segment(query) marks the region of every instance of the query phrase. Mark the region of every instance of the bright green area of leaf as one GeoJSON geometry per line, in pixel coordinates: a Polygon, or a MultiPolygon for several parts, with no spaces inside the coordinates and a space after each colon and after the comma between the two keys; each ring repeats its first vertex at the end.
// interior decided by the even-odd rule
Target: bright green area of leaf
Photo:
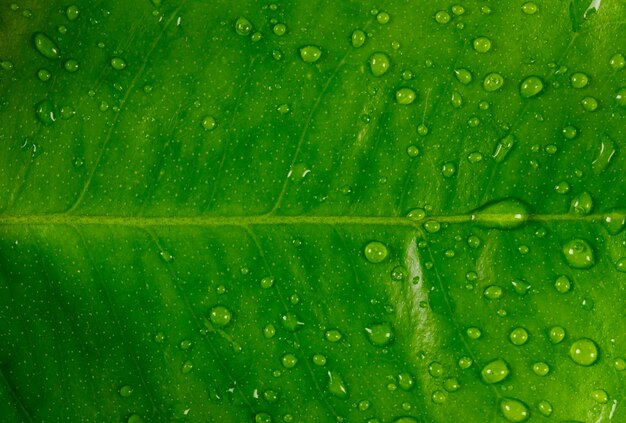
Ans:
{"type": "Polygon", "coordinates": [[[624,421],[626,264],[626,180],[624,176],[626,7],[620,0],[509,2],[383,1],[284,1],[274,5],[251,1],[121,1],[64,3],[27,1],[0,4],[0,290],[0,413],[5,421],[382,422],[624,421]]]}

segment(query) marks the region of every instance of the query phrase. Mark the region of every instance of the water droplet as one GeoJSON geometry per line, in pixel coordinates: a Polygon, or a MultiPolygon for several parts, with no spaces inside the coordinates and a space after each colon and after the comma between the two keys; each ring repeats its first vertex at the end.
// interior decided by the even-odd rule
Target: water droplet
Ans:
{"type": "Polygon", "coordinates": [[[318,366],[325,366],[327,362],[327,360],[325,356],[321,354],[315,354],[312,358],[313,363],[318,366]]]}
{"type": "Polygon", "coordinates": [[[284,328],[292,332],[300,329],[304,324],[295,313],[287,313],[281,316],[281,322],[284,328]]]}
{"type": "Polygon", "coordinates": [[[449,13],[444,10],[440,10],[442,11],[438,11],[435,15],[435,21],[440,24],[446,24],[450,21],[451,17],[449,13]]]}
{"type": "Polygon", "coordinates": [[[502,87],[504,83],[504,79],[501,74],[494,72],[486,75],[483,81],[483,87],[485,91],[489,92],[493,92],[498,90],[502,87]]]}
{"type": "MultiPolygon", "coordinates": [[[[395,422],[392,423],[419,423],[418,420],[412,417],[406,416],[402,417],[401,417],[393,421],[395,422]]],[[[370,423],[369,421],[366,423],[370,423]]],[[[378,423],[380,422],[376,422],[374,423],[378,423]]],[[[375,422],[370,422],[373,423],[375,422]]]]}
{"type": "Polygon", "coordinates": [[[44,82],[48,81],[51,77],[51,72],[46,69],[40,69],[37,73],[37,77],[43,82],[44,82]]]}
{"type": "Polygon", "coordinates": [[[454,15],[459,16],[463,15],[465,12],[465,8],[461,5],[460,5],[456,4],[458,5],[453,5],[451,9],[454,15]]]}
{"type": "Polygon", "coordinates": [[[193,368],[193,363],[192,363],[189,361],[185,361],[181,367],[181,371],[183,374],[187,374],[191,372],[193,368]]]}
{"type": "Polygon", "coordinates": [[[584,366],[589,366],[593,364],[597,361],[598,357],[598,350],[597,346],[593,340],[586,338],[582,338],[572,343],[569,352],[570,358],[577,364],[584,366]]]}
{"type": "Polygon", "coordinates": [[[388,23],[390,19],[390,15],[386,12],[381,12],[376,15],[377,22],[383,25],[388,23]]]}
{"type": "Polygon", "coordinates": [[[572,139],[576,137],[578,133],[578,131],[576,127],[570,125],[563,128],[563,134],[566,139],[572,139]]]}
{"type": "Polygon", "coordinates": [[[443,376],[444,372],[444,368],[442,364],[438,362],[434,361],[429,364],[429,366],[428,370],[430,375],[435,378],[440,378],[443,376]]]}
{"type": "Polygon", "coordinates": [[[429,233],[436,233],[440,231],[441,227],[441,223],[435,220],[429,220],[423,224],[424,229],[429,233]]]}
{"type": "Polygon", "coordinates": [[[516,399],[510,398],[504,398],[500,403],[500,409],[503,415],[508,421],[516,423],[520,422],[524,422],[530,418],[530,412],[527,406],[522,402],[516,399]]]}
{"type": "Polygon", "coordinates": [[[482,242],[480,238],[474,235],[472,235],[467,238],[467,242],[470,247],[476,249],[474,248],[478,248],[481,244],[482,242]]]}
{"type": "Polygon", "coordinates": [[[348,398],[348,389],[345,383],[342,378],[337,372],[333,371],[328,371],[328,388],[330,393],[340,398],[348,398]]]}
{"type": "Polygon", "coordinates": [[[593,200],[591,196],[588,192],[581,192],[578,196],[574,197],[571,203],[570,209],[570,213],[581,215],[588,215],[592,211],[593,205],[593,200]]]}
{"type": "Polygon", "coordinates": [[[341,332],[335,329],[330,329],[332,330],[327,330],[325,333],[325,338],[330,342],[337,342],[341,340],[342,336],[341,332]]]}
{"type": "Polygon", "coordinates": [[[480,53],[484,53],[488,52],[491,48],[491,41],[489,38],[485,37],[479,37],[473,40],[473,47],[476,52],[480,53]]]}
{"type": "Polygon", "coordinates": [[[453,176],[456,172],[456,167],[454,163],[450,162],[447,162],[442,165],[442,169],[441,172],[444,177],[448,178],[453,176]]]}
{"type": "Polygon", "coordinates": [[[352,46],[355,48],[359,48],[364,45],[364,44],[366,40],[366,35],[364,31],[360,30],[356,30],[352,32],[351,40],[352,46]]]}
{"type": "Polygon", "coordinates": [[[463,100],[462,96],[457,90],[453,91],[451,98],[451,102],[454,108],[460,108],[463,104],[463,100]]]}
{"type": "Polygon", "coordinates": [[[432,402],[436,404],[441,404],[445,402],[446,402],[447,397],[445,393],[440,390],[436,390],[432,393],[431,398],[432,402]]]}
{"type": "Polygon", "coordinates": [[[264,392],[263,396],[265,400],[271,403],[272,402],[274,402],[278,400],[278,395],[275,391],[271,390],[268,390],[264,392]]]}
{"type": "Polygon", "coordinates": [[[282,114],[286,114],[290,112],[290,106],[287,104],[282,104],[277,107],[277,111],[282,114]]]}
{"type": "Polygon", "coordinates": [[[617,147],[615,143],[612,139],[607,136],[603,136],[600,142],[600,147],[597,155],[592,162],[592,169],[595,175],[599,175],[603,173],[608,167],[617,152],[617,147]]]}
{"type": "Polygon", "coordinates": [[[538,362],[533,364],[532,369],[535,374],[539,376],[544,376],[548,374],[550,370],[550,368],[548,364],[544,362],[538,362]]]}
{"type": "Polygon", "coordinates": [[[596,389],[598,390],[594,390],[591,394],[591,398],[595,401],[600,404],[605,404],[607,403],[609,399],[608,395],[606,391],[602,389],[596,389]]]}
{"type": "Polygon", "coordinates": [[[475,340],[480,338],[482,334],[481,330],[479,328],[473,327],[469,327],[466,332],[469,338],[473,339],[475,340]]]}
{"type": "Polygon", "coordinates": [[[269,339],[274,337],[276,332],[275,326],[271,324],[267,324],[263,329],[263,333],[265,337],[265,338],[269,339]]]}
{"type": "Polygon", "coordinates": [[[402,373],[398,375],[398,385],[404,390],[408,390],[412,389],[415,383],[414,378],[408,373],[402,373]]]}
{"type": "Polygon", "coordinates": [[[286,354],[282,357],[281,362],[282,360],[282,365],[286,368],[293,368],[297,364],[298,360],[296,356],[292,354],[286,354]]]}
{"type": "Polygon", "coordinates": [[[419,154],[419,149],[418,147],[414,145],[409,145],[411,146],[408,146],[406,151],[408,156],[412,158],[414,158],[418,156],[419,154]]]}
{"type": "Polygon", "coordinates": [[[520,95],[524,98],[528,98],[533,97],[539,94],[543,89],[543,81],[537,76],[529,76],[521,83],[520,88],[520,95]]]}
{"type": "Polygon", "coordinates": [[[523,345],[528,341],[529,335],[526,329],[521,327],[520,327],[513,329],[509,335],[509,338],[512,344],[519,346],[523,345]]]}
{"type": "Polygon", "coordinates": [[[358,407],[360,411],[365,411],[369,409],[371,405],[370,401],[366,400],[363,400],[359,402],[358,407]]]}
{"type": "Polygon", "coordinates": [[[423,124],[418,125],[417,130],[418,134],[422,136],[426,136],[428,134],[429,130],[427,126],[422,123],[423,124]]]}
{"type": "Polygon", "coordinates": [[[221,306],[216,306],[211,309],[210,314],[210,320],[212,324],[216,327],[220,328],[225,326],[229,324],[232,318],[232,315],[229,309],[225,307],[220,305],[221,306]]]}
{"type": "Polygon", "coordinates": [[[516,137],[511,133],[500,140],[496,146],[494,150],[493,157],[496,162],[502,162],[514,146],[517,141],[516,137]]]}
{"type": "Polygon", "coordinates": [[[426,215],[426,213],[424,209],[423,209],[417,208],[419,209],[414,209],[408,212],[406,216],[409,219],[415,221],[419,221],[424,219],[426,215]]]}
{"type": "Polygon", "coordinates": [[[623,371],[626,370],[626,360],[622,358],[616,358],[613,363],[615,369],[619,371],[623,371]]]}
{"type": "Polygon", "coordinates": [[[602,221],[603,225],[607,231],[611,235],[617,235],[623,231],[626,226],[626,213],[619,211],[615,211],[604,216],[602,221]]]}
{"type": "Polygon", "coordinates": [[[469,154],[467,158],[468,161],[473,164],[481,162],[483,159],[484,158],[482,153],[478,152],[473,152],[469,154]]]}
{"type": "Polygon", "coordinates": [[[565,337],[566,333],[565,334],[565,329],[559,326],[556,326],[550,329],[549,335],[550,339],[553,344],[557,344],[563,341],[565,337]]]}
{"type": "Polygon", "coordinates": [[[374,263],[379,263],[383,261],[387,257],[388,253],[387,247],[382,243],[378,241],[373,241],[368,243],[365,247],[364,252],[365,257],[369,262],[374,263]]]}
{"type": "Polygon", "coordinates": [[[493,384],[500,382],[508,376],[510,372],[508,364],[504,360],[500,359],[496,359],[485,365],[481,371],[481,375],[483,379],[486,383],[493,384]]]}
{"type": "Polygon", "coordinates": [[[486,287],[483,293],[484,296],[488,299],[492,300],[499,299],[503,295],[503,291],[501,287],[496,285],[492,285],[487,287],[486,287]]]}
{"type": "Polygon", "coordinates": [[[249,20],[244,17],[240,17],[236,20],[235,25],[235,30],[238,34],[242,36],[246,36],[250,34],[253,28],[253,26],[249,20]]]}
{"type": "Polygon", "coordinates": [[[270,276],[269,276],[262,278],[260,283],[262,288],[264,289],[268,289],[272,287],[274,283],[274,278],[270,276]]]}
{"type": "Polygon", "coordinates": [[[473,78],[471,72],[466,69],[462,68],[460,69],[456,69],[454,72],[456,77],[459,82],[465,85],[467,85],[471,82],[473,78]]]}
{"type": "Polygon", "coordinates": [[[589,79],[587,75],[583,73],[579,72],[572,74],[570,79],[572,88],[581,89],[587,86],[589,82],[589,79]]]}
{"type": "Polygon", "coordinates": [[[574,239],[564,244],[562,248],[562,251],[569,266],[578,269],[589,269],[595,265],[595,258],[593,249],[587,241],[580,239],[574,239]]]}
{"type": "Polygon", "coordinates": [[[570,190],[570,184],[566,181],[560,181],[555,187],[555,191],[559,194],[565,194],[569,192],[570,190]]]}
{"type": "Polygon", "coordinates": [[[616,71],[623,69],[626,65],[626,61],[625,57],[621,54],[617,53],[610,58],[609,64],[612,69],[616,71]]]}
{"type": "Polygon", "coordinates": [[[127,423],[143,423],[143,421],[139,415],[135,414],[132,415],[128,417],[127,423]]]}
{"type": "Polygon", "coordinates": [[[517,228],[523,225],[528,219],[529,212],[526,204],[514,198],[506,198],[501,200],[489,203],[474,211],[471,217],[472,221],[486,228],[509,229],[517,228]]]}
{"type": "Polygon", "coordinates": [[[396,91],[395,98],[397,103],[403,105],[408,105],[414,102],[416,98],[416,94],[414,90],[410,88],[404,87],[396,91]]]}
{"type": "Polygon", "coordinates": [[[464,370],[469,368],[473,364],[473,360],[469,357],[468,357],[464,356],[466,357],[461,357],[458,362],[459,367],[464,370]]]}
{"type": "Polygon", "coordinates": [[[282,23],[278,23],[274,25],[272,29],[275,35],[280,36],[284,35],[286,33],[287,29],[286,25],[282,23]]]}
{"type": "Polygon", "coordinates": [[[390,61],[388,56],[384,53],[380,52],[376,52],[370,56],[369,60],[370,70],[374,76],[379,77],[385,74],[389,70],[390,66],[390,61]]]}
{"type": "Polygon", "coordinates": [[[119,392],[120,396],[125,397],[129,397],[131,396],[133,392],[133,388],[132,387],[128,385],[123,385],[125,386],[120,387],[119,392]]]}
{"type": "Polygon", "coordinates": [[[549,416],[551,415],[553,411],[553,407],[552,406],[548,401],[543,400],[538,403],[538,408],[539,412],[545,416],[549,416]]]}
{"type": "Polygon", "coordinates": [[[73,59],[69,59],[64,62],[64,67],[67,72],[73,73],[79,70],[79,65],[77,61],[73,59]]]}
{"type": "Polygon", "coordinates": [[[589,96],[587,97],[586,97],[581,100],[581,104],[584,110],[589,112],[593,112],[597,109],[599,105],[597,100],[593,97],[589,96]]]}
{"type": "Polygon", "coordinates": [[[270,423],[273,421],[272,420],[271,416],[267,413],[263,412],[259,413],[258,412],[255,416],[255,423],[270,423]]]}
{"type": "Polygon", "coordinates": [[[217,127],[217,123],[215,118],[214,117],[209,115],[210,116],[205,116],[202,120],[201,124],[204,129],[208,131],[211,131],[217,127]]]}
{"type": "Polygon", "coordinates": [[[71,5],[67,7],[66,12],[66,16],[68,20],[72,21],[76,20],[79,16],[80,12],[79,8],[75,5],[71,5]]]}
{"type": "Polygon", "coordinates": [[[316,46],[312,45],[301,47],[300,51],[300,55],[302,60],[307,63],[314,63],[320,59],[322,52],[320,48],[316,46]]]}
{"type": "Polygon", "coordinates": [[[570,291],[571,287],[571,280],[565,275],[560,275],[555,281],[554,286],[557,291],[562,294],[564,294],[570,291]]]}
{"type": "Polygon", "coordinates": [[[48,125],[53,124],[56,120],[55,112],[53,106],[52,102],[48,100],[44,100],[40,102],[35,106],[35,114],[37,119],[42,123],[48,125]]]}
{"type": "Polygon", "coordinates": [[[383,347],[389,345],[393,341],[394,337],[394,331],[392,327],[389,323],[383,323],[371,325],[365,329],[368,339],[372,345],[379,347],[383,347]]]}
{"type": "Polygon", "coordinates": [[[522,12],[528,15],[534,15],[538,10],[538,6],[533,2],[527,2],[522,5],[522,12]]]}
{"type": "Polygon", "coordinates": [[[626,107],[626,87],[622,88],[621,88],[616,92],[615,97],[615,99],[618,105],[622,107],[626,107]]]}
{"type": "Polygon", "coordinates": [[[45,34],[40,32],[34,33],[34,43],[37,50],[44,56],[50,59],[59,59],[59,49],[55,42],[45,34]]]}
{"type": "Polygon", "coordinates": [[[459,390],[461,386],[459,382],[456,378],[447,378],[446,380],[445,378],[443,385],[444,389],[448,392],[455,392],[459,390]]]}
{"type": "Polygon", "coordinates": [[[110,62],[111,65],[113,69],[117,70],[121,70],[125,69],[127,65],[126,61],[122,58],[118,57],[113,57],[110,62]]]}

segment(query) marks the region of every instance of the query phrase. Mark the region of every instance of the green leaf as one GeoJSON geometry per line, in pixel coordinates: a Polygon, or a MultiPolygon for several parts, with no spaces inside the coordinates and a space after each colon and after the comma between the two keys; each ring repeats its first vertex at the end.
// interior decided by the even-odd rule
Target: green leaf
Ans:
{"type": "Polygon", "coordinates": [[[0,5],[0,304],[0,413],[5,421],[376,422],[625,422],[624,385],[626,362],[626,184],[623,152],[626,121],[625,3],[618,0],[557,2],[422,2],[298,1],[267,4],[245,0],[109,2],[24,2],[0,5]]]}

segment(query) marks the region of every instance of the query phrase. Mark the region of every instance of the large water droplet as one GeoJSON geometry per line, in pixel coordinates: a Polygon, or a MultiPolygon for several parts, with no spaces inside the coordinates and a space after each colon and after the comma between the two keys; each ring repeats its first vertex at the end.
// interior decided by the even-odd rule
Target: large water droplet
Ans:
{"type": "Polygon", "coordinates": [[[520,95],[525,98],[533,97],[539,94],[543,89],[543,82],[540,77],[534,76],[529,76],[521,83],[520,88],[520,95]]]}
{"type": "Polygon", "coordinates": [[[210,320],[212,324],[216,327],[220,328],[228,325],[232,318],[232,314],[229,309],[223,306],[219,305],[212,308],[210,312],[210,320]]]}
{"type": "Polygon", "coordinates": [[[508,375],[510,371],[508,365],[503,359],[497,359],[485,365],[481,371],[481,374],[484,381],[490,384],[497,383],[505,379],[508,375]]]}
{"type": "Polygon", "coordinates": [[[311,44],[300,49],[300,55],[302,60],[307,63],[312,63],[316,62],[321,58],[322,52],[320,48],[311,44]]]}
{"type": "Polygon", "coordinates": [[[236,20],[235,25],[235,29],[236,33],[242,36],[246,36],[250,34],[253,28],[253,27],[252,23],[246,18],[244,17],[240,17],[236,20]]]}
{"type": "Polygon", "coordinates": [[[530,418],[530,412],[527,406],[522,402],[516,399],[510,398],[504,398],[500,403],[500,409],[503,415],[508,421],[516,423],[523,422],[530,418]]]}
{"type": "Polygon", "coordinates": [[[364,251],[365,258],[372,263],[379,263],[383,261],[387,257],[388,253],[387,247],[382,243],[378,241],[372,241],[365,246],[364,251]]]}
{"type": "Polygon", "coordinates": [[[597,346],[593,340],[586,338],[582,338],[572,343],[569,352],[570,358],[577,364],[584,366],[589,366],[593,364],[597,361],[598,357],[598,350],[597,346]]]}
{"type": "Polygon", "coordinates": [[[378,77],[383,75],[389,70],[390,66],[390,61],[388,56],[384,53],[380,52],[375,52],[377,53],[372,54],[369,59],[370,69],[373,75],[378,77]]]}
{"type": "Polygon", "coordinates": [[[40,32],[36,32],[33,39],[36,48],[42,55],[50,59],[59,59],[59,49],[55,42],[45,34],[40,32]]]}
{"type": "Polygon", "coordinates": [[[564,244],[562,248],[562,251],[569,266],[578,269],[589,269],[595,265],[595,258],[593,249],[587,241],[580,239],[574,239],[564,244]]]}
{"type": "Polygon", "coordinates": [[[528,208],[526,204],[519,200],[514,198],[506,198],[485,205],[473,212],[471,216],[471,220],[484,227],[502,229],[512,229],[520,227],[528,220],[529,214],[528,208]]]}

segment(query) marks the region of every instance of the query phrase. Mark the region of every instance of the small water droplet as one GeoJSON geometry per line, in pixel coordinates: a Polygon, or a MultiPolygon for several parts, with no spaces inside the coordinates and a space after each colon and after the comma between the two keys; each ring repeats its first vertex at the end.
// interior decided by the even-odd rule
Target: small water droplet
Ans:
{"type": "Polygon", "coordinates": [[[387,247],[382,243],[378,241],[372,241],[367,244],[364,249],[364,253],[365,257],[369,262],[374,263],[379,263],[383,261],[387,257],[388,253],[387,247]]]}
{"type": "Polygon", "coordinates": [[[276,333],[276,330],[274,326],[270,323],[271,324],[267,324],[263,329],[263,333],[265,338],[270,339],[274,337],[276,333]]]}
{"type": "Polygon", "coordinates": [[[543,81],[537,76],[530,76],[523,80],[520,86],[520,95],[524,98],[528,98],[533,97],[537,95],[542,92],[543,88],[543,81]]]}
{"type": "Polygon", "coordinates": [[[281,322],[284,328],[288,330],[293,332],[299,330],[304,324],[295,313],[287,313],[281,316],[281,322]]]}
{"type": "Polygon", "coordinates": [[[183,374],[187,374],[191,372],[193,368],[193,363],[189,361],[185,361],[181,367],[181,371],[183,374]]]}
{"type": "Polygon", "coordinates": [[[503,415],[508,421],[516,423],[523,422],[530,418],[530,412],[527,406],[522,402],[516,399],[510,398],[504,398],[500,403],[500,409],[503,415]]]}
{"type": "Polygon", "coordinates": [[[503,291],[501,287],[496,285],[492,285],[487,287],[486,287],[483,293],[484,296],[488,299],[493,300],[501,298],[503,294],[503,291]]]}
{"type": "Polygon", "coordinates": [[[508,376],[510,372],[508,364],[504,360],[500,359],[496,359],[485,365],[481,371],[481,375],[483,379],[486,383],[493,384],[500,382],[508,376]]]}
{"type": "Polygon", "coordinates": [[[370,56],[369,60],[370,70],[374,76],[379,77],[385,74],[389,70],[390,66],[390,61],[388,56],[384,53],[380,52],[376,52],[370,56]]]}
{"type": "Polygon", "coordinates": [[[413,145],[409,145],[406,151],[408,156],[412,158],[414,158],[418,156],[419,154],[419,149],[417,146],[413,145]]]}
{"type": "Polygon", "coordinates": [[[300,48],[300,56],[303,61],[307,63],[314,63],[320,59],[322,52],[320,48],[316,46],[312,45],[308,45],[300,48]]]}
{"type": "Polygon", "coordinates": [[[136,414],[133,414],[128,418],[127,423],[143,423],[143,421],[140,416],[136,414]]]}
{"type": "Polygon", "coordinates": [[[250,34],[253,28],[253,26],[249,20],[244,17],[240,17],[236,20],[235,25],[235,29],[236,33],[242,36],[246,36],[250,34]]]}
{"type": "Polygon", "coordinates": [[[286,33],[287,29],[286,25],[282,23],[278,23],[274,25],[272,29],[275,35],[280,36],[282,36],[286,33]]]}
{"type": "Polygon", "coordinates": [[[409,390],[413,388],[415,383],[415,381],[413,377],[408,373],[400,373],[398,376],[398,384],[402,390],[409,390]]]}
{"type": "Polygon", "coordinates": [[[619,371],[623,371],[626,370],[626,360],[622,358],[616,358],[613,363],[615,369],[619,371]]]}
{"type": "Polygon", "coordinates": [[[56,120],[54,108],[52,102],[48,100],[44,100],[40,102],[35,106],[35,114],[37,119],[42,123],[48,125],[53,124],[56,120]]]}
{"type": "Polygon", "coordinates": [[[59,59],[59,49],[55,42],[45,34],[40,32],[35,33],[33,38],[36,49],[44,56],[50,59],[59,59]]]}
{"type": "Polygon", "coordinates": [[[473,360],[469,357],[463,356],[465,357],[461,357],[458,362],[459,367],[464,370],[467,369],[472,366],[473,362],[473,360]]]}
{"type": "Polygon", "coordinates": [[[270,414],[263,412],[256,414],[254,420],[255,418],[255,423],[271,423],[272,421],[270,414]]]}
{"type": "Polygon", "coordinates": [[[553,344],[557,344],[563,341],[565,337],[566,333],[565,334],[565,329],[559,326],[554,326],[556,327],[551,328],[549,334],[550,339],[553,344]]]}
{"type": "Polygon", "coordinates": [[[210,131],[216,128],[217,124],[216,119],[212,116],[205,116],[202,120],[201,124],[204,129],[208,131],[210,131]]]}
{"type": "Polygon", "coordinates": [[[555,281],[554,286],[557,291],[562,294],[564,294],[570,291],[571,287],[571,282],[570,278],[565,275],[560,275],[555,281]]]}
{"type": "Polygon", "coordinates": [[[615,95],[615,99],[617,104],[622,107],[626,107],[626,87],[623,87],[618,90],[615,95]]]}
{"type": "Polygon", "coordinates": [[[229,324],[232,318],[232,314],[230,310],[223,306],[219,305],[212,308],[210,312],[210,321],[214,326],[219,328],[224,327],[229,324]]]}
{"type": "Polygon", "coordinates": [[[581,104],[584,110],[589,112],[593,112],[597,110],[599,106],[598,101],[593,97],[589,96],[587,97],[586,97],[581,100],[581,104]]]}
{"type": "Polygon", "coordinates": [[[456,172],[456,165],[451,162],[447,162],[442,165],[442,167],[441,172],[443,177],[449,178],[453,176],[456,172]]]}
{"type": "Polygon", "coordinates": [[[284,367],[289,369],[295,367],[298,361],[297,357],[295,355],[291,354],[284,354],[281,360],[282,364],[284,367]]]}
{"type": "Polygon", "coordinates": [[[467,242],[471,249],[472,248],[478,248],[481,244],[482,242],[480,238],[474,235],[470,235],[467,239],[467,242]]]}
{"type": "Polygon", "coordinates": [[[72,73],[73,73],[79,70],[79,65],[77,61],[73,59],[69,59],[65,61],[63,65],[66,71],[72,73]]]}
{"type": "Polygon", "coordinates": [[[619,211],[615,211],[605,215],[602,221],[603,225],[609,234],[615,236],[622,232],[626,226],[626,213],[619,211]]]}
{"type": "Polygon", "coordinates": [[[395,98],[397,103],[403,105],[408,105],[414,102],[416,98],[416,94],[414,90],[410,88],[404,87],[397,90],[395,94],[395,98]]]}
{"type": "Polygon", "coordinates": [[[68,20],[72,21],[76,20],[79,16],[80,12],[79,8],[75,5],[71,5],[67,7],[66,12],[66,16],[68,20]]]}
{"type": "Polygon", "coordinates": [[[587,241],[580,239],[574,239],[565,243],[562,248],[562,251],[569,266],[578,269],[589,269],[595,265],[595,258],[593,249],[587,241]]]}
{"type": "Polygon", "coordinates": [[[583,192],[573,198],[570,207],[570,213],[581,215],[588,215],[592,210],[594,205],[593,200],[591,196],[588,192],[583,192]]]}
{"type": "Polygon", "coordinates": [[[569,126],[564,127],[562,131],[565,138],[568,139],[573,139],[577,136],[578,132],[577,128],[573,126],[569,125],[569,126]]]}
{"type": "Polygon", "coordinates": [[[532,2],[527,2],[523,4],[521,10],[522,8],[523,13],[527,14],[528,15],[533,15],[538,12],[538,7],[536,3],[532,2]]]}
{"type": "Polygon", "coordinates": [[[133,388],[132,387],[128,385],[125,385],[119,388],[119,392],[120,396],[125,397],[129,397],[131,396],[133,392],[133,388]]]}
{"type": "Polygon", "coordinates": [[[351,39],[351,43],[354,48],[359,48],[364,45],[364,44],[366,40],[366,35],[364,31],[360,30],[354,30],[352,34],[351,39]]]}
{"type": "Polygon", "coordinates": [[[365,330],[368,339],[372,345],[379,347],[384,347],[388,345],[393,341],[394,337],[394,331],[392,326],[388,323],[383,323],[379,324],[375,324],[365,328],[365,330]]]}
{"type": "Polygon", "coordinates": [[[270,276],[269,276],[262,278],[260,283],[262,288],[264,289],[268,289],[272,287],[274,283],[274,278],[270,276]]]}
{"type": "Polygon", "coordinates": [[[535,374],[539,376],[544,376],[548,374],[550,370],[550,368],[548,364],[544,362],[538,362],[533,364],[532,369],[535,374]]]}
{"type": "Polygon", "coordinates": [[[335,371],[328,371],[328,388],[330,393],[340,398],[348,398],[348,390],[347,386],[341,376],[335,371]]]}
{"type": "Polygon", "coordinates": [[[504,83],[504,79],[500,73],[493,72],[486,75],[483,81],[483,87],[485,91],[489,92],[493,92],[498,90],[502,87],[504,83]]]}
{"type": "Polygon", "coordinates": [[[591,398],[595,401],[600,404],[605,404],[609,401],[609,397],[606,391],[602,389],[598,389],[591,392],[591,398]]]}
{"type": "Polygon", "coordinates": [[[461,93],[455,90],[456,91],[453,91],[451,98],[451,102],[454,108],[460,108],[463,104],[463,99],[461,93]]]}
{"type": "Polygon", "coordinates": [[[521,327],[519,327],[512,330],[509,335],[509,338],[512,344],[519,346],[523,345],[528,341],[529,335],[526,329],[521,327]]]}
{"type": "Polygon", "coordinates": [[[424,229],[429,233],[436,233],[440,231],[441,227],[441,223],[435,220],[427,220],[423,225],[424,229]]]}
{"type": "Polygon", "coordinates": [[[312,358],[313,363],[317,366],[319,366],[321,367],[326,365],[327,361],[326,357],[324,355],[320,354],[315,354],[312,358]]]}
{"type": "Polygon", "coordinates": [[[327,341],[332,342],[334,343],[339,341],[343,338],[341,332],[336,329],[330,329],[332,330],[327,330],[325,333],[325,337],[327,341]]]}
{"type": "Polygon", "coordinates": [[[376,15],[376,19],[380,24],[384,25],[388,23],[390,19],[390,15],[386,12],[382,11],[384,12],[381,12],[376,15]]]}
{"type": "Polygon", "coordinates": [[[473,78],[471,73],[468,69],[461,68],[459,69],[454,70],[455,75],[458,81],[465,85],[467,85],[471,82],[473,78]]]}
{"type": "Polygon", "coordinates": [[[424,219],[426,215],[426,213],[424,209],[419,208],[411,210],[407,213],[406,217],[411,220],[415,221],[419,221],[424,219]]]}
{"type": "Polygon", "coordinates": [[[552,414],[553,410],[552,404],[545,400],[543,400],[538,403],[538,409],[541,414],[545,416],[549,416],[552,414]]]}
{"type": "Polygon", "coordinates": [[[436,13],[434,18],[436,22],[443,25],[448,23],[449,22],[451,18],[450,14],[446,11],[445,10],[441,10],[436,13]]]}
{"type": "Polygon", "coordinates": [[[111,65],[113,69],[117,70],[121,70],[125,69],[127,65],[126,61],[122,58],[118,57],[113,57],[110,62],[111,65]]]}
{"type": "Polygon", "coordinates": [[[581,89],[587,86],[589,82],[589,78],[586,74],[579,72],[577,72],[572,74],[570,80],[572,88],[581,89]]]}
{"type": "Polygon", "coordinates": [[[491,41],[489,38],[485,37],[479,37],[473,40],[473,47],[476,52],[481,53],[487,53],[491,48],[491,41]]]}
{"type": "Polygon", "coordinates": [[[476,340],[480,338],[482,334],[481,330],[479,328],[475,327],[469,327],[466,332],[469,338],[476,340]]]}
{"type": "Polygon", "coordinates": [[[572,343],[569,352],[570,358],[577,364],[584,366],[589,366],[593,364],[597,361],[598,357],[598,350],[597,346],[593,340],[586,338],[582,338],[572,343]]]}
{"type": "Polygon", "coordinates": [[[431,398],[432,402],[436,404],[441,404],[445,402],[446,402],[447,397],[445,393],[440,390],[436,390],[432,393],[431,398]]]}
{"type": "Polygon", "coordinates": [[[610,67],[614,70],[617,71],[623,69],[626,65],[626,59],[621,53],[617,53],[610,58],[609,63],[610,67]]]}
{"type": "Polygon", "coordinates": [[[430,375],[435,378],[440,378],[443,376],[444,372],[444,368],[442,364],[438,362],[434,361],[429,364],[429,366],[428,370],[430,375]]]}
{"type": "Polygon", "coordinates": [[[443,384],[444,388],[447,392],[455,392],[459,390],[461,386],[459,382],[456,378],[449,378],[445,379],[443,384]]]}

